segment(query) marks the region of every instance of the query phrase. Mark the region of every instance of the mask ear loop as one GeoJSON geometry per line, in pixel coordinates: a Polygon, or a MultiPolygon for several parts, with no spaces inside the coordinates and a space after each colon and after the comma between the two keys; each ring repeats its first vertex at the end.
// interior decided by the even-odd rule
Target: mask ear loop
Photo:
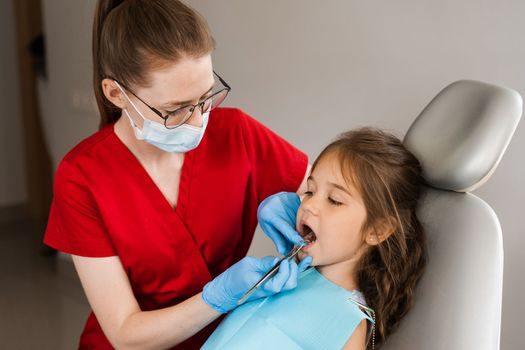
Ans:
{"type": "MultiPolygon", "coordinates": [[[[130,103],[143,120],[147,120],[146,119],[135,105],[128,96],[124,90],[116,80],[113,80],[117,86],[119,88],[126,98],[130,103]]],[[[139,127],[133,120],[129,114],[129,113],[125,107],[124,111],[130,121],[135,127],[139,127]]]]}
{"type": "Polygon", "coordinates": [[[124,90],[116,80],[113,80],[117,86],[121,91],[126,98],[137,112],[143,119],[143,124],[142,128],[138,126],[129,113],[127,108],[122,109],[124,113],[128,119],[135,135],[138,140],[144,140],[144,132],[143,132],[145,125],[147,121],[128,96],[124,90]]]}

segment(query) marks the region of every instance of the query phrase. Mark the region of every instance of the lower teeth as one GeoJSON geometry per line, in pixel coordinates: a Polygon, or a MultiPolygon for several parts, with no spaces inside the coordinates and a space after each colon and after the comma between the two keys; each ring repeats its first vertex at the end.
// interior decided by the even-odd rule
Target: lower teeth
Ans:
{"type": "Polygon", "coordinates": [[[309,233],[303,237],[304,241],[308,244],[315,242],[316,238],[314,233],[312,232],[309,233]]]}

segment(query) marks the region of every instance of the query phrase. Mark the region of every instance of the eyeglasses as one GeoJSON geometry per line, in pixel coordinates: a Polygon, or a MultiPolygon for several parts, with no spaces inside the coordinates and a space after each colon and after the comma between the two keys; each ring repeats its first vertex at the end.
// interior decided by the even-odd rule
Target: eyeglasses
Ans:
{"type": "Polygon", "coordinates": [[[164,120],[164,126],[168,129],[174,129],[184,124],[192,115],[195,109],[199,107],[202,113],[210,112],[221,104],[228,94],[231,88],[214,70],[213,72],[224,87],[202,101],[194,105],[190,104],[176,109],[167,113],[165,116],[161,112],[144,101],[131,90],[119,82],[119,84],[131,93],[138,99],[158,116],[164,120]]]}

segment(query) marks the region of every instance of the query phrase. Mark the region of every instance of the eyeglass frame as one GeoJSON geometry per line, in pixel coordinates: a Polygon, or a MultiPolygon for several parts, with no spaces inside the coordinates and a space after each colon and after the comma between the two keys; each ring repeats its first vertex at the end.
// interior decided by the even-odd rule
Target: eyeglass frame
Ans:
{"type": "Polygon", "coordinates": [[[204,107],[205,101],[212,98],[225,90],[228,90],[223,100],[225,99],[231,90],[231,88],[213,69],[213,72],[218,78],[221,83],[224,87],[215,93],[208,97],[202,101],[194,105],[192,104],[188,104],[180,107],[169,113],[174,113],[185,108],[193,107],[189,115],[179,124],[172,127],[168,127],[167,121],[170,117],[169,115],[163,116],[161,112],[147,103],[138,96],[130,89],[116,79],[110,77],[110,79],[114,80],[132,94],[140,101],[145,105],[159,117],[164,120],[164,126],[168,129],[174,129],[183,125],[190,119],[193,114],[194,110],[198,107],[201,109],[201,113],[204,113],[203,109],[204,107]]]}

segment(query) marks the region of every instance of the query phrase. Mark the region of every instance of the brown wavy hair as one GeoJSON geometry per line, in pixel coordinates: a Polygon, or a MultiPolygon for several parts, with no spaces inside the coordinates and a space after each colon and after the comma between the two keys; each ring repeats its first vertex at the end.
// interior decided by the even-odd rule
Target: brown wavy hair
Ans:
{"type": "Polygon", "coordinates": [[[375,311],[375,348],[379,349],[386,339],[398,326],[413,304],[414,291],[424,271],[427,261],[427,251],[425,234],[422,226],[416,215],[416,209],[425,184],[420,164],[416,157],[405,148],[400,140],[393,135],[374,128],[361,128],[344,133],[339,138],[324,149],[314,163],[313,170],[321,158],[329,154],[336,154],[340,163],[341,171],[346,181],[357,186],[362,196],[366,210],[366,218],[361,229],[364,244],[365,232],[376,232],[388,222],[393,232],[383,241],[377,245],[369,245],[357,264],[356,276],[359,288],[364,295],[368,305],[375,311]]]}
{"type": "Polygon", "coordinates": [[[210,53],[214,50],[215,42],[203,17],[197,12],[180,1],[174,0],[99,0],[96,7],[93,26],[92,44],[93,66],[93,83],[95,95],[101,118],[100,127],[116,121],[120,117],[121,111],[104,97],[101,83],[103,79],[110,77],[129,87],[136,85],[148,87],[147,71],[163,67],[167,64],[175,62],[186,56],[198,58],[210,53]]]}

